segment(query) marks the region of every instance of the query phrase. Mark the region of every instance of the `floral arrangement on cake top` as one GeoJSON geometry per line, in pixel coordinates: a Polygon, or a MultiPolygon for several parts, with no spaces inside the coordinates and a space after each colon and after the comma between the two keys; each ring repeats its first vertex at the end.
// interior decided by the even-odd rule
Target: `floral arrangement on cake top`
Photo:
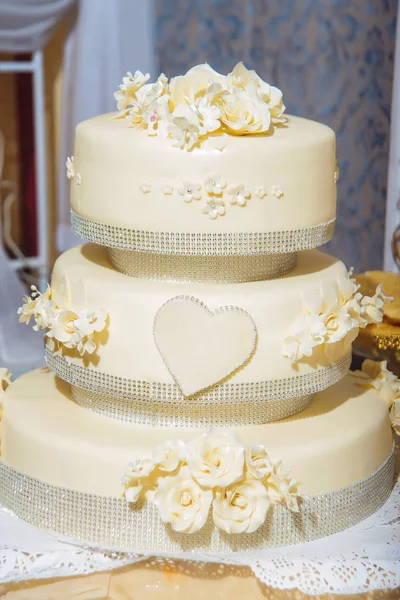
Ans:
{"type": "Polygon", "coordinates": [[[368,325],[382,322],[384,303],[389,298],[383,294],[382,286],[378,284],[374,296],[365,296],[359,292],[359,286],[352,277],[351,271],[347,277],[341,277],[335,284],[322,283],[319,291],[311,293],[303,293],[303,300],[304,313],[295,321],[291,328],[290,334],[284,341],[282,354],[296,363],[304,357],[312,357],[314,347],[324,345],[325,354],[334,360],[343,352],[343,344],[349,345],[357,336],[360,328],[364,328],[368,325]]]}
{"type": "Polygon", "coordinates": [[[129,71],[114,95],[117,102],[118,113],[115,118],[125,118],[130,126],[147,131],[148,135],[158,135],[172,139],[174,145],[182,149],[191,150],[211,136],[224,134],[239,135],[267,133],[272,134],[276,125],[285,122],[283,115],[285,108],[281,91],[262,80],[254,70],[249,70],[240,61],[227,76],[217,72],[207,64],[195,66],[184,75],[168,79],[164,74],[160,75],[155,83],[148,83],[150,76],[137,71],[132,75],[129,71]]]}
{"type": "Polygon", "coordinates": [[[387,361],[378,362],[373,360],[367,359],[362,362],[361,371],[356,371],[351,374],[355,377],[359,378],[364,385],[372,387],[376,390],[380,398],[388,406],[391,424],[397,435],[400,435],[400,379],[393,373],[387,369],[387,361]]]}
{"type": "Polygon", "coordinates": [[[34,284],[31,288],[31,296],[23,297],[23,305],[18,309],[19,321],[28,325],[32,318],[35,322],[33,328],[36,332],[42,329],[46,330],[47,343],[56,350],[63,346],[69,349],[76,349],[79,355],[93,354],[97,347],[97,335],[107,327],[107,314],[102,310],[82,310],[77,313],[72,310],[59,307],[52,298],[52,291],[48,284],[45,293],[40,293],[34,284]]]}
{"type": "Polygon", "coordinates": [[[186,443],[179,439],[169,440],[155,448],[151,459],[138,460],[130,464],[128,471],[123,478],[124,496],[127,502],[134,504],[143,499],[153,501],[163,522],[170,525],[173,530],[182,533],[193,533],[201,529],[207,522],[211,507],[214,524],[221,530],[229,534],[252,533],[263,524],[272,503],[281,503],[294,512],[299,512],[298,495],[296,482],[288,472],[283,471],[281,463],[272,463],[264,446],[258,445],[245,449],[233,433],[222,431],[210,431],[186,443]]]}

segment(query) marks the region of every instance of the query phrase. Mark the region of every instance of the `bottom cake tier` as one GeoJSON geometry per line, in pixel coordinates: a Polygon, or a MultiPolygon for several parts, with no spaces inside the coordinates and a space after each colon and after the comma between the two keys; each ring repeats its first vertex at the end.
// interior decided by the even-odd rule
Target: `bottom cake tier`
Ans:
{"type": "Polygon", "coordinates": [[[153,449],[164,441],[178,439],[189,442],[204,433],[204,429],[184,428],[159,429],[120,422],[83,409],[73,401],[69,385],[44,368],[20,377],[6,391],[1,426],[0,503],[34,525],[61,535],[69,535],[93,544],[124,550],[174,552],[184,551],[227,552],[286,545],[318,538],[345,529],[377,510],[387,499],[393,484],[393,442],[387,407],[375,391],[350,374],[334,386],[316,395],[310,406],[297,415],[278,422],[230,429],[245,448],[264,445],[273,464],[281,462],[297,482],[300,495],[299,512],[291,512],[286,506],[272,502],[264,523],[253,532],[228,534],[216,527],[211,516],[197,533],[178,533],[162,521],[154,503],[148,500],[129,505],[124,498],[122,478],[131,462],[152,457],[153,449]]]}

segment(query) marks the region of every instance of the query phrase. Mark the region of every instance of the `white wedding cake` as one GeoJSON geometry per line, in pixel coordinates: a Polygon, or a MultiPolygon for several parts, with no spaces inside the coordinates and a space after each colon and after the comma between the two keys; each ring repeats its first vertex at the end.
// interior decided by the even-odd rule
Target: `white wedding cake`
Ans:
{"type": "Polygon", "coordinates": [[[361,327],[382,321],[385,298],[379,286],[374,296],[362,296],[342,262],[315,249],[330,239],[335,225],[337,169],[334,132],[322,124],[284,114],[283,94],[240,63],[225,77],[204,64],[168,81],[164,74],[151,84],[148,75],[128,73],[115,95],[118,111],[86,121],[77,126],[74,155],[66,161],[71,187],[72,229],[89,243],[66,252],[57,260],[47,292],[34,289],[18,311],[21,321],[44,330],[47,368],[29,373],[12,383],[5,369],[0,374],[1,428],[0,503],[37,527],[115,549],[154,552],[205,551],[211,553],[262,549],[314,539],[347,528],[381,507],[393,486],[393,426],[400,428],[400,382],[382,364],[366,361],[361,372],[349,373],[351,345],[361,327]]]}

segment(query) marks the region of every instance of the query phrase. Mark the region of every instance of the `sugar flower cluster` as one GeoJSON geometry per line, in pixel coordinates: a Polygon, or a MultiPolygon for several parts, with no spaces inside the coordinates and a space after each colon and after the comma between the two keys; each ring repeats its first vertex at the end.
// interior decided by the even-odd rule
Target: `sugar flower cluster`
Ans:
{"type": "Polygon", "coordinates": [[[195,66],[184,75],[175,77],[169,81],[165,75],[161,74],[155,83],[148,83],[150,76],[137,71],[133,74],[128,72],[115,94],[118,111],[117,118],[125,118],[130,125],[138,129],[147,130],[148,135],[158,135],[172,139],[174,145],[182,149],[191,150],[209,137],[223,134],[240,135],[266,133],[273,133],[275,125],[285,121],[283,115],[285,108],[280,90],[262,80],[254,70],[248,70],[242,63],[238,63],[230,74],[225,76],[215,71],[207,64],[195,66]]]}
{"type": "Polygon", "coordinates": [[[378,362],[373,360],[368,359],[363,361],[361,371],[356,371],[352,374],[363,382],[362,383],[375,389],[379,395],[380,399],[384,401],[390,412],[390,418],[392,426],[397,435],[400,435],[400,379],[387,368],[387,361],[378,362]]]}
{"type": "Polygon", "coordinates": [[[233,534],[254,532],[264,523],[271,503],[284,503],[290,511],[299,512],[299,506],[296,482],[288,472],[283,471],[281,463],[273,464],[263,446],[258,445],[245,449],[232,433],[221,431],[210,431],[186,443],[178,439],[168,441],[155,448],[151,459],[138,460],[131,464],[123,479],[124,495],[127,502],[135,503],[143,499],[152,500],[157,507],[161,520],[177,532],[190,533],[198,531],[206,524],[211,509],[214,523],[222,531],[233,534]]]}
{"type": "Polygon", "coordinates": [[[380,323],[383,318],[384,303],[387,298],[382,291],[382,286],[378,286],[373,296],[364,296],[358,291],[359,287],[349,273],[347,277],[340,277],[336,283],[322,283],[320,290],[316,293],[303,293],[303,302],[304,312],[294,323],[291,328],[290,334],[285,340],[282,350],[282,354],[295,362],[303,358],[312,356],[314,347],[324,345],[325,354],[334,359],[343,351],[343,344],[349,345],[357,336],[360,328],[364,328],[370,324],[380,323]]]}
{"type": "Polygon", "coordinates": [[[102,310],[84,310],[77,312],[59,307],[53,299],[49,284],[45,293],[41,294],[35,286],[31,286],[31,295],[23,297],[23,305],[18,309],[19,321],[28,325],[32,318],[35,323],[32,328],[37,331],[45,329],[48,342],[53,344],[55,349],[61,345],[70,349],[76,349],[80,356],[93,353],[97,349],[96,335],[107,327],[107,314],[102,310]]]}

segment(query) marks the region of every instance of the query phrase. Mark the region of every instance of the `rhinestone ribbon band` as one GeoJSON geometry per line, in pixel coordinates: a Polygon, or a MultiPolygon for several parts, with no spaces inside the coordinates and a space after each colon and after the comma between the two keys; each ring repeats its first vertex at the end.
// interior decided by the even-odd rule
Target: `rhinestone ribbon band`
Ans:
{"type": "Polygon", "coordinates": [[[45,353],[48,366],[60,378],[79,388],[91,392],[90,394],[74,391],[75,398],[82,406],[114,418],[141,424],[150,424],[170,426],[180,425],[207,426],[225,426],[232,423],[245,424],[264,422],[267,416],[272,420],[287,416],[305,408],[309,401],[308,396],[323,390],[337,382],[346,374],[351,362],[351,351],[336,363],[308,374],[282,379],[243,383],[224,383],[214,387],[189,399],[184,398],[176,384],[131,380],[99,372],[70,362],[60,354],[51,352],[46,346],[45,353]],[[282,402],[282,409],[276,406],[282,402]],[[230,414],[233,421],[228,421],[230,414]],[[255,413],[254,405],[258,405],[255,413]],[[239,412],[235,418],[235,410],[239,412]]]}
{"type": "Polygon", "coordinates": [[[71,224],[73,232],[82,238],[108,247],[129,250],[162,254],[174,254],[198,256],[223,255],[255,255],[259,254],[296,252],[317,247],[329,241],[333,235],[335,219],[310,227],[292,230],[248,233],[244,232],[230,233],[195,233],[161,232],[134,230],[98,222],[85,218],[71,210],[71,224]]]}
{"type": "Polygon", "coordinates": [[[72,394],[75,401],[84,408],[111,418],[138,424],[159,427],[203,427],[208,429],[212,427],[240,426],[270,422],[285,418],[301,411],[308,406],[312,399],[312,395],[296,398],[272,401],[270,400],[259,403],[245,402],[238,404],[202,404],[190,400],[182,401],[179,405],[163,402],[151,402],[138,398],[134,400],[123,398],[117,400],[113,397],[72,386],[72,394]]]}
{"type": "Polygon", "coordinates": [[[215,554],[260,550],[264,548],[284,546],[313,540],[341,531],[359,522],[379,509],[391,494],[394,478],[394,450],[385,463],[367,478],[347,487],[325,494],[307,497],[301,500],[299,513],[293,513],[282,505],[272,504],[265,523],[255,533],[230,535],[219,531],[210,520],[198,533],[186,534],[175,533],[161,522],[156,508],[150,501],[132,508],[121,498],[104,497],[51,485],[24,474],[0,462],[0,504],[33,525],[59,535],[73,537],[90,544],[120,551],[177,553],[182,552],[203,552],[215,554]]]}
{"type": "Polygon", "coordinates": [[[109,255],[111,262],[116,269],[126,275],[159,281],[176,282],[238,283],[265,280],[283,276],[289,273],[295,268],[297,260],[297,253],[251,255],[243,256],[184,256],[173,254],[161,254],[109,248],[109,255]]]}

